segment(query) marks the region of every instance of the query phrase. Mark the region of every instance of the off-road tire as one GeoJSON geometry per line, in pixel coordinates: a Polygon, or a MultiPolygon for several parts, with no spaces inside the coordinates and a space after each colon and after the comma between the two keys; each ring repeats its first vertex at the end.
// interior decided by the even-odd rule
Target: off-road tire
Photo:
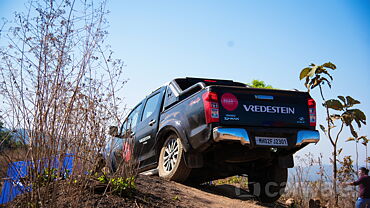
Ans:
{"type": "Polygon", "coordinates": [[[257,197],[258,197],[259,201],[266,203],[271,203],[277,201],[285,190],[287,180],[288,172],[287,168],[281,168],[276,165],[271,166],[263,169],[254,174],[248,176],[248,182],[249,192],[257,197]]]}
{"type": "Polygon", "coordinates": [[[166,140],[163,145],[160,152],[158,170],[159,176],[164,178],[168,180],[179,182],[184,182],[188,177],[191,171],[191,168],[188,168],[185,163],[184,153],[184,149],[180,138],[175,134],[171,134],[166,140]]]}

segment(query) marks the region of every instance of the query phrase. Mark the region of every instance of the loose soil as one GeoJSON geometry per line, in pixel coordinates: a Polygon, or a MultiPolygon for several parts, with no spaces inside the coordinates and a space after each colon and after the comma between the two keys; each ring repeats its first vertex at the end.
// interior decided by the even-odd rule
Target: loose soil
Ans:
{"type": "MultiPolygon", "coordinates": [[[[253,208],[264,207],[286,207],[279,203],[271,204],[262,204],[252,198],[237,198],[240,196],[244,196],[249,193],[244,190],[238,191],[237,187],[230,185],[215,185],[193,186],[189,186],[170,181],[167,181],[157,176],[149,176],[139,175],[136,181],[137,188],[130,196],[122,197],[112,194],[103,194],[101,184],[95,183],[91,183],[90,188],[82,191],[80,189],[74,188],[62,181],[57,182],[56,187],[58,187],[54,193],[55,200],[46,203],[46,207],[136,207],[207,207],[218,208],[225,207],[249,207],[253,208]]],[[[13,207],[22,207],[27,206],[25,196],[20,196],[6,206],[13,207]]],[[[49,197],[51,201],[52,196],[49,197]]]]}

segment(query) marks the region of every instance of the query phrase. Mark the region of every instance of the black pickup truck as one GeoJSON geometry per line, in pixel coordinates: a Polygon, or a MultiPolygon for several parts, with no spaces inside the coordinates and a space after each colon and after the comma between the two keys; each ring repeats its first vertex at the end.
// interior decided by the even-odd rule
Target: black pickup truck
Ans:
{"type": "Polygon", "coordinates": [[[316,122],[316,109],[315,102],[307,92],[283,90],[251,88],[245,84],[228,80],[193,78],[178,78],[159,88],[153,92],[133,108],[120,128],[111,127],[111,135],[115,136],[108,148],[107,162],[114,171],[120,163],[134,159],[139,165],[139,172],[157,168],[160,177],[180,182],[188,181],[199,183],[235,175],[248,175],[248,179],[250,192],[258,196],[261,201],[268,202],[277,200],[284,190],[287,179],[287,168],[293,168],[293,154],[310,143],[318,143],[320,134],[315,130],[316,122]]]}

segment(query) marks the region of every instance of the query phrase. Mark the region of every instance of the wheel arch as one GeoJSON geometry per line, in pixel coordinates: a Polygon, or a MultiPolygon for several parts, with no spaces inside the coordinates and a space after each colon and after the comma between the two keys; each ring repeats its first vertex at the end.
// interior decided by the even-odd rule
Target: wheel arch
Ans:
{"type": "Polygon", "coordinates": [[[182,131],[171,125],[169,125],[161,129],[160,130],[157,134],[156,138],[157,138],[156,146],[156,150],[157,160],[158,161],[160,151],[167,137],[168,138],[171,134],[175,134],[179,137],[184,148],[184,151],[187,152],[191,149],[191,147],[187,139],[185,132],[182,131]]]}

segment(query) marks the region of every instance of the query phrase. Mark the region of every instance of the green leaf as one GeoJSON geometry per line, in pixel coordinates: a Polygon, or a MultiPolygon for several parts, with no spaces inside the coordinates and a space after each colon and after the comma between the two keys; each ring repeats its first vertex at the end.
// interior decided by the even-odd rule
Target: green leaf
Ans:
{"type": "Polygon", "coordinates": [[[353,137],[349,137],[346,141],[346,142],[350,141],[354,141],[356,139],[353,137]]]}
{"type": "Polygon", "coordinates": [[[316,73],[316,71],[318,68],[319,67],[315,65],[313,66],[312,67],[308,74],[309,77],[313,77],[316,73]]]}
{"type": "Polygon", "coordinates": [[[350,130],[352,135],[356,138],[358,137],[358,135],[356,131],[354,129],[352,125],[353,124],[348,125],[350,126],[350,130]]]}
{"type": "Polygon", "coordinates": [[[311,79],[310,86],[311,84],[311,89],[312,89],[321,84],[323,80],[321,79],[319,75],[316,75],[315,77],[311,79]]]}
{"type": "Polygon", "coordinates": [[[365,122],[363,123],[366,124],[366,116],[361,110],[357,109],[352,109],[354,113],[355,118],[357,118],[365,122]]]}
{"type": "Polygon", "coordinates": [[[333,78],[328,71],[324,70],[321,72],[329,76],[330,79],[333,80],[333,78]]]}
{"type": "Polygon", "coordinates": [[[329,116],[331,117],[330,118],[333,122],[341,118],[341,116],[337,114],[333,114],[329,116]]]}
{"type": "Polygon", "coordinates": [[[309,81],[310,83],[310,78],[307,76],[305,80],[305,86],[307,89],[309,93],[310,91],[310,86],[309,81]]]}
{"type": "Polygon", "coordinates": [[[357,139],[362,140],[367,143],[369,140],[368,141],[367,136],[362,136],[357,139]]]}
{"type": "Polygon", "coordinates": [[[328,84],[329,88],[331,88],[331,84],[330,84],[330,81],[327,80],[325,77],[322,77],[319,79],[319,83],[325,83],[326,82],[328,84]],[[324,82],[324,81],[326,81],[324,82]]]}
{"type": "Polygon", "coordinates": [[[322,130],[325,134],[326,130],[324,126],[320,124],[321,131],[322,130]]]}
{"type": "Polygon", "coordinates": [[[350,96],[346,96],[347,102],[348,107],[351,107],[356,104],[360,104],[360,101],[354,99],[350,96]]]}
{"type": "Polygon", "coordinates": [[[311,68],[307,67],[303,69],[302,70],[300,74],[300,80],[301,80],[306,77],[307,77],[308,73],[310,72],[311,68]]]}
{"type": "Polygon", "coordinates": [[[361,123],[365,124],[366,126],[366,116],[361,110],[357,109],[352,109],[347,111],[353,116],[353,118],[357,124],[360,129],[361,127],[361,123]]]}
{"type": "Polygon", "coordinates": [[[344,96],[338,96],[339,99],[345,104],[346,104],[346,100],[345,100],[344,96]]]}
{"type": "Polygon", "coordinates": [[[342,111],[344,107],[340,101],[335,99],[330,99],[332,100],[327,100],[324,104],[325,107],[330,108],[336,110],[342,111]]]}
{"type": "Polygon", "coordinates": [[[334,63],[329,62],[325,63],[321,66],[332,69],[333,70],[337,69],[336,68],[336,65],[332,64],[334,63]]]}
{"type": "Polygon", "coordinates": [[[343,113],[341,117],[343,122],[347,125],[346,126],[352,125],[351,124],[353,120],[353,117],[351,113],[347,111],[343,113]]]}

